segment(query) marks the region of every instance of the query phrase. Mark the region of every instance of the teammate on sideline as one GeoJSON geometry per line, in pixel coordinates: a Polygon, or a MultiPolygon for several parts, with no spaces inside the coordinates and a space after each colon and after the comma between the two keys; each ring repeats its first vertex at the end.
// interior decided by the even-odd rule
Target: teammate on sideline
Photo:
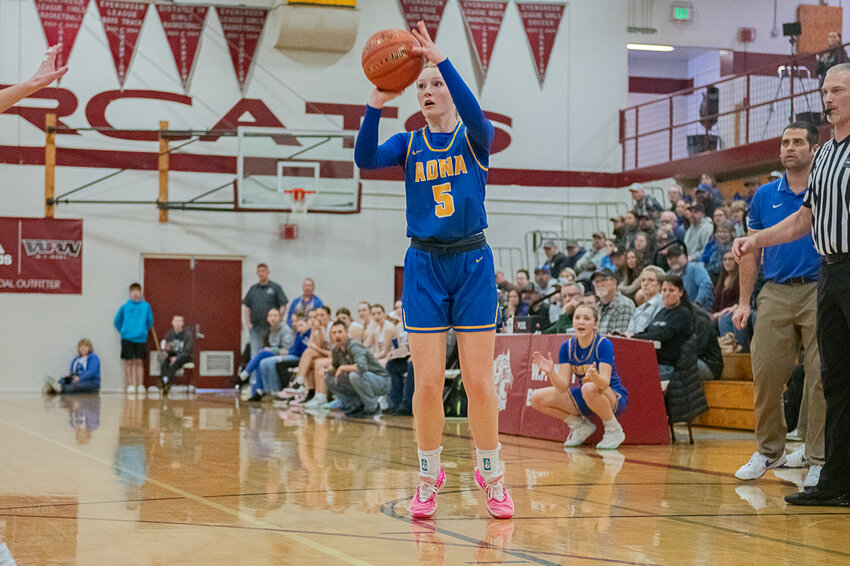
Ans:
{"type": "Polygon", "coordinates": [[[586,416],[593,412],[602,419],[605,431],[603,437],[596,447],[600,449],[616,449],[625,439],[625,434],[615,415],[621,412],[626,406],[628,395],[615,368],[613,346],[609,339],[597,334],[598,315],[595,306],[579,304],[572,318],[576,336],[563,343],[559,351],[559,364],[557,368],[551,356],[545,357],[538,351],[533,352],[533,361],[548,377],[552,386],[536,390],[532,395],[530,401],[533,408],[543,413],[565,421],[571,430],[564,444],[565,448],[579,446],[596,431],[596,427],[586,416]],[[573,374],[581,379],[580,385],[570,386],[573,374]]]}
{"type": "Polygon", "coordinates": [[[22,99],[49,85],[54,81],[60,78],[68,71],[68,67],[64,66],[60,68],[56,68],[56,59],[62,50],[62,43],[58,43],[48,49],[39,67],[33,76],[27,81],[0,90],[0,114],[22,99]]]}
{"type": "Polygon", "coordinates": [[[487,227],[484,203],[489,152],[495,133],[474,96],[449,61],[435,46],[422,20],[411,31],[421,46],[413,48],[415,55],[424,55],[428,61],[415,84],[418,102],[428,125],[419,131],[398,133],[378,147],[378,127],[382,106],[402,93],[373,89],[355,147],[355,161],[362,170],[401,166],[405,171],[407,235],[412,241],[405,258],[405,278],[402,297],[402,318],[407,335],[417,381],[413,409],[417,439],[420,483],[409,505],[413,518],[431,518],[437,509],[436,495],[446,478],[439,459],[444,419],[442,396],[444,379],[447,331],[453,327],[457,333],[460,362],[469,403],[469,422],[477,449],[476,483],[486,492],[488,513],[497,518],[512,517],[515,505],[504,487],[498,430],[498,404],[493,378],[493,365],[498,304],[493,257],[482,230],[487,227]]]}

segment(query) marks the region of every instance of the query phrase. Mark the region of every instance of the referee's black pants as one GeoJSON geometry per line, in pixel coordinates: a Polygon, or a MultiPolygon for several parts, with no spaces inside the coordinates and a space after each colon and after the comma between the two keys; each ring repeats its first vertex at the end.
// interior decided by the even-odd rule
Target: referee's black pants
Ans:
{"type": "Polygon", "coordinates": [[[823,389],[826,405],[825,428],[825,463],[822,469],[818,488],[825,491],[850,492],[850,259],[832,265],[822,261],[818,279],[817,332],[821,361],[823,389]]]}

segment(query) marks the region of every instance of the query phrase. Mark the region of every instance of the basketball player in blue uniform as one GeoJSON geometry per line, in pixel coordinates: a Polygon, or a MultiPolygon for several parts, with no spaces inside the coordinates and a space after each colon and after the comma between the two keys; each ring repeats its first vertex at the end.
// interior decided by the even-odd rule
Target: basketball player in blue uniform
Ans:
{"type": "Polygon", "coordinates": [[[511,518],[515,506],[504,486],[498,432],[498,404],[493,378],[493,364],[498,304],[492,253],[482,232],[487,226],[484,203],[489,153],[495,130],[450,61],[440,53],[421,21],[411,31],[421,45],[413,51],[429,60],[414,85],[427,126],[420,130],[396,134],[378,146],[378,127],[382,106],[402,93],[373,89],[355,147],[355,161],[362,170],[401,166],[405,172],[407,235],[412,241],[405,258],[402,316],[408,338],[416,379],[413,407],[417,438],[420,483],[409,507],[413,518],[429,518],[436,512],[436,495],[446,478],[440,463],[442,430],[444,425],[443,392],[447,330],[453,327],[457,335],[460,361],[468,402],[468,418],[477,449],[476,483],[486,492],[488,513],[497,518],[511,518]]]}
{"type": "Polygon", "coordinates": [[[530,399],[533,408],[546,414],[565,421],[571,430],[564,444],[567,448],[579,446],[596,431],[596,426],[586,417],[593,412],[604,422],[604,437],[595,447],[602,449],[616,449],[625,439],[625,434],[615,415],[620,413],[626,406],[628,395],[616,370],[614,359],[613,343],[597,333],[598,316],[595,306],[581,304],[576,309],[572,320],[577,335],[563,343],[559,352],[559,365],[557,369],[551,356],[545,357],[539,352],[533,352],[533,362],[547,375],[552,386],[535,390],[530,399]],[[571,386],[573,376],[579,378],[579,384],[571,386]]]}

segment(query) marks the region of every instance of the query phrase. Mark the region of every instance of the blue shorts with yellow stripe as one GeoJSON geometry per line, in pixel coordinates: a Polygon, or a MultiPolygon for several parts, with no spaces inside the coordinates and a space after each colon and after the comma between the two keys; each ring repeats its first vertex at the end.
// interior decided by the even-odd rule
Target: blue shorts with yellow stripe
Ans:
{"type": "MultiPolygon", "coordinates": [[[[589,407],[583,397],[581,389],[581,385],[569,388],[569,391],[577,407],[582,415],[588,416],[594,413],[589,407]]],[[[623,391],[616,388],[612,387],[617,402],[613,412],[616,415],[620,414],[625,408],[628,398],[627,394],[623,391]]]]}
{"type": "Polygon", "coordinates": [[[443,254],[409,248],[404,260],[404,281],[402,297],[402,312],[404,328],[408,333],[434,333],[445,332],[452,328],[457,332],[478,332],[495,330],[498,314],[498,300],[493,257],[490,247],[486,244],[480,248],[466,252],[443,254]]]}

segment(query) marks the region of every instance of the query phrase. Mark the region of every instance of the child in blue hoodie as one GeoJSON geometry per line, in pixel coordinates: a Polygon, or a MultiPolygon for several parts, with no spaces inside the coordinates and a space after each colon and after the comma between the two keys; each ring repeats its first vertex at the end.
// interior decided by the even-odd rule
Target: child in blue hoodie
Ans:
{"type": "Polygon", "coordinates": [[[137,392],[144,395],[143,375],[144,367],[145,345],[148,333],[153,324],[153,317],[150,305],[142,299],[142,286],[138,283],[132,283],[129,288],[130,300],[120,307],[114,319],[114,326],[119,331],[121,338],[121,356],[128,395],[137,392]]]}
{"type": "Polygon", "coordinates": [[[93,346],[90,340],[83,338],[78,343],[78,354],[71,363],[69,373],[58,381],[48,377],[45,387],[45,392],[50,394],[55,393],[69,394],[74,393],[89,393],[98,392],[100,388],[100,361],[98,357],[93,351],[93,346]]]}

